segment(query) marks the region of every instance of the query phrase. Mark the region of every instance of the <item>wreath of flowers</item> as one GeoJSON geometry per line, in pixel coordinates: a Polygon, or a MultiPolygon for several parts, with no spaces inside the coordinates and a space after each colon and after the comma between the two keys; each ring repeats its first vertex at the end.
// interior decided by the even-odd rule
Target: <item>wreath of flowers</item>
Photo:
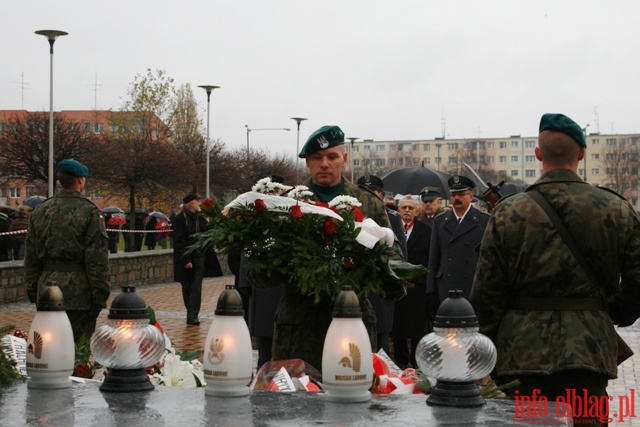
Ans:
{"type": "Polygon", "coordinates": [[[249,257],[247,268],[251,278],[267,278],[295,283],[301,293],[313,297],[316,302],[327,296],[333,299],[342,289],[342,285],[350,285],[357,294],[372,292],[384,297],[386,285],[403,284],[424,273],[427,269],[403,261],[399,250],[394,244],[394,234],[389,228],[381,227],[369,218],[364,218],[360,209],[361,203],[355,198],[348,196],[338,196],[327,204],[309,200],[314,195],[306,186],[288,187],[265,178],[252,187],[252,191],[242,194],[224,208],[210,199],[206,199],[201,205],[202,212],[209,218],[209,230],[198,235],[194,247],[214,247],[226,253],[230,251],[244,251],[249,257]]]}

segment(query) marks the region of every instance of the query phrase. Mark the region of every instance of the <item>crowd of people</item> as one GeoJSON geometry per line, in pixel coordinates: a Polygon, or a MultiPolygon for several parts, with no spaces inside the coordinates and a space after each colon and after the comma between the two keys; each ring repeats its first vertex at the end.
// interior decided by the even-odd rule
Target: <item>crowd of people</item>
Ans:
{"type": "MultiPolygon", "coordinates": [[[[312,194],[311,200],[328,202],[338,195],[348,195],[360,201],[363,215],[394,231],[398,259],[428,267],[428,272],[414,281],[386,289],[386,298],[359,294],[364,323],[374,351],[382,349],[391,354],[400,368],[416,367],[416,344],[430,330],[440,304],[452,290],[459,290],[474,306],[482,332],[491,338],[499,351],[494,377],[500,383],[518,379],[521,385],[512,392],[529,395],[537,388],[550,401],[563,394],[566,389],[587,390],[590,396],[606,397],[607,380],[617,377],[615,325],[630,326],[640,315],[640,219],[629,203],[617,193],[585,183],[576,172],[586,152],[585,136],[580,126],[563,114],[545,114],[540,121],[538,146],[534,149],[544,174],[524,192],[506,197],[489,213],[477,206],[472,179],[457,174],[448,179],[449,200],[444,189],[427,187],[418,195],[407,195],[398,200],[385,193],[382,179],[368,174],[352,184],[344,175],[349,160],[343,131],[337,126],[323,126],[309,137],[298,156],[305,160],[310,177],[304,184],[312,194]],[[583,256],[596,273],[596,281],[580,260],[583,256]],[[566,242],[573,238],[580,254],[566,242]],[[552,207],[548,210],[536,197],[540,197],[552,207]]],[[[100,209],[82,195],[89,169],[75,160],[62,160],[56,170],[63,191],[46,200],[34,212],[21,211],[12,218],[0,212],[0,231],[26,227],[25,239],[1,239],[0,260],[24,258],[29,299],[34,303],[47,282],[54,280],[61,287],[76,337],[91,332],[109,294],[108,251],[117,252],[118,229],[131,230],[129,218],[118,224],[109,222],[117,214],[102,215],[100,209]]],[[[284,271],[277,277],[247,275],[245,253],[230,253],[228,261],[245,304],[252,335],[260,337],[259,366],[269,360],[301,359],[320,370],[324,338],[332,318],[333,302],[301,295],[284,271]]],[[[201,198],[194,194],[185,195],[180,211],[171,216],[175,280],[181,284],[187,325],[198,326],[203,277],[222,274],[219,264],[208,270],[204,259],[215,258],[200,250],[187,251],[195,233],[206,231],[207,224],[200,212],[201,198]]],[[[125,250],[155,249],[156,245],[167,247],[159,233],[135,233],[134,246],[125,238],[125,250]]],[[[157,218],[135,214],[134,230],[157,231],[157,218]]],[[[594,422],[602,424],[603,406],[594,422]]]]}

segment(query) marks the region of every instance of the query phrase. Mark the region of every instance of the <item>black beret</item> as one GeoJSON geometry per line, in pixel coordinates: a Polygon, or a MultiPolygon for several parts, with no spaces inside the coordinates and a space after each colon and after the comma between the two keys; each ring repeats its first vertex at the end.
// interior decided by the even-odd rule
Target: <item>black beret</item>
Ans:
{"type": "Polygon", "coordinates": [[[357,185],[364,186],[368,188],[373,189],[382,190],[384,186],[383,180],[374,175],[365,175],[357,179],[357,185]]]}
{"type": "Polygon", "coordinates": [[[573,138],[580,146],[586,148],[586,142],[583,129],[574,121],[570,118],[562,114],[556,113],[547,113],[542,116],[539,127],[539,132],[550,130],[558,131],[566,134],[573,138]]]}
{"type": "Polygon", "coordinates": [[[469,190],[474,189],[475,185],[472,180],[464,176],[459,175],[455,175],[448,179],[448,184],[450,188],[450,192],[457,192],[469,190]]]}
{"type": "Polygon", "coordinates": [[[199,199],[197,200],[202,199],[194,193],[190,193],[183,198],[183,203],[187,204],[188,203],[194,200],[199,199]]]}

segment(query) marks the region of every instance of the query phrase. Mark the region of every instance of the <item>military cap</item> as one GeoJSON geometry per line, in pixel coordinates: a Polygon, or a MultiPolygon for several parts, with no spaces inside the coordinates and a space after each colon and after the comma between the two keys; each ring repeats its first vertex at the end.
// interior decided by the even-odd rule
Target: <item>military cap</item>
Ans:
{"type": "Polygon", "coordinates": [[[434,190],[429,190],[425,192],[424,191],[420,193],[421,201],[425,202],[433,200],[437,198],[440,198],[441,196],[439,192],[434,190]]]}
{"type": "Polygon", "coordinates": [[[382,190],[384,186],[383,180],[376,176],[372,175],[364,175],[357,180],[357,185],[364,186],[370,189],[375,190],[382,190]]]}
{"type": "Polygon", "coordinates": [[[464,176],[459,175],[455,175],[448,179],[448,184],[450,188],[451,193],[455,192],[459,192],[474,189],[475,185],[472,180],[464,176]]]}
{"type": "Polygon", "coordinates": [[[58,163],[57,167],[57,171],[65,173],[68,175],[79,177],[87,177],[89,172],[88,168],[84,165],[76,160],[72,159],[64,159],[58,163]]]}
{"type": "Polygon", "coordinates": [[[573,138],[580,146],[586,148],[586,142],[583,129],[574,121],[570,118],[562,114],[556,113],[547,113],[542,116],[539,127],[539,132],[550,130],[558,131],[566,134],[573,138]]]}
{"type": "Polygon", "coordinates": [[[183,203],[186,204],[196,199],[201,200],[201,198],[197,195],[194,193],[189,193],[191,194],[187,194],[183,199],[183,203]]]}
{"type": "Polygon", "coordinates": [[[344,137],[344,133],[338,126],[331,125],[327,126],[324,126],[314,132],[308,139],[299,154],[299,158],[305,158],[311,154],[330,147],[344,144],[345,139],[344,137]]]}

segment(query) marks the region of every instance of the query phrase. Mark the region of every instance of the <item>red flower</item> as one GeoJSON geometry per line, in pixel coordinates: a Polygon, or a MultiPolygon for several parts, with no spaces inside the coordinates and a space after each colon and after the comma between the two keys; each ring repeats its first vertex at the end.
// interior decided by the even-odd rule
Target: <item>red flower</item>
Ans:
{"type": "Polygon", "coordinates": [[[328,208],[328,203],[327,203],[320,201],[316,201],[315,204],[317,206],[328,208]]]}
{"type": "Polygon", "coordinates": [[[27,339],[27,334],[23,331],[20,329],[16,329],[13,333],[14,336],[20,338],[27,339]]]}
{"type": "Polygon", "coordinates": [[[303,214],[299,205],[295,205],[291,207],[291,214],[292,218],[297,219],[301,219],[303,216],[303,214]]]}
{"type": "Polygon", "coordinates": [[[214,207],[213,202],[211,198],[205,198],[201,203],[201,205],[208,206],[206,207],[212,208],[214,207]]]}
{"type": "Polygon", "coordinates": [[[357,207],[354,207],[353,209],[353,213],[355,221],[358,222],[362,222],[364,219],[364,217],[361,210],[357,207]]]}
{"type": "Polygon", "coordinates": [[[257,212],[263,212],[267,210],[267,207],[265,203],[262,199],[256,199],[254,203],[255,203],[255,208],[257,212]]]}
{"type": "Polygon", "coordinates": [[[328,235],[334,234],[337,230],[337,225],[335,224],[335,220],[332,218],[326,218],[323,225],[323,232],[328,235]]]}
{"type": "Polygon", "coordinates": [[[343,263],[344,268],[349,269],[355,269],[356,267],[355,263],[352,261],[350,260],[348,260],[343,263]]]}

